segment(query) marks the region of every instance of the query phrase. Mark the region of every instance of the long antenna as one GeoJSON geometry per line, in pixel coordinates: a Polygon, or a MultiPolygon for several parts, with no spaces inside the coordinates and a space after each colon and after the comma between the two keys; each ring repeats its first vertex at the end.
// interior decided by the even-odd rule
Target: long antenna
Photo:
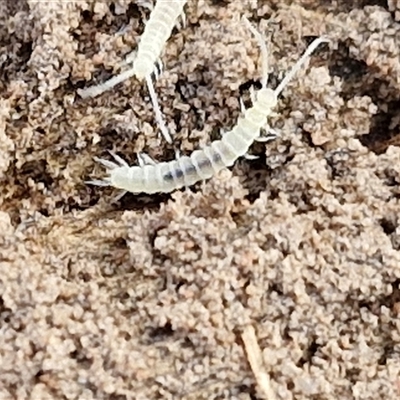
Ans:
{"type": "Polygon", "coordinates": [[[261,50],[262,64],[261,63],[262,73],[262,88],[266,88],[268,80],[269,70],[268,55],[268,51],[266,43],[259,31],[253,26],[247,18],[247,17],[243,16],[242,18],[247,27],[255,37],[257,40],[261,50]]]}
{"type": "MultiPolygon", "coordinates": [[[[301,57],[287,74],[274,91],[277,97],[293,78],[297,72],[301,69],[310,56],[320,44],[330,42],[327,38],[323,37],[319,37],[312,42],[308,47],[301,57]]],[[[262,88],[266,87],[268,79],[269,68],[268,59],[268,51],[266,43],[259,31],[253,26],[245,16],[241,17],[248,28],[250,30],[257,40],[261,49],[262,63],[262,88]]]]}
{"type": "Polygon", "coordinates": [[[307,48],[301,57],[287,74],[274,91],[277,97],[293,78],[297,72],[301,69],[310,56],[320,44],[329,42],[328,38],[320,37],[312,42],[307,48]]]}
{"type": "Polygon", "coordinates": [[[97,85],[95,85],[85,89],[78,89],[78,93],[81,98],[85,99],[90,97],[92,98],[98,96],[122,82],[134,76],[134,72],[133,68],[131,68],[111,78],[105,82],[97,85]]]}

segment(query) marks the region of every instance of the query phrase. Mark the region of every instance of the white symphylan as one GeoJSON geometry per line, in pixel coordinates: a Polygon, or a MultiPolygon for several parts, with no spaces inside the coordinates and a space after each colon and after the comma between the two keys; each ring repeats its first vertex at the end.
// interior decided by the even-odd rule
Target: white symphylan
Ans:
{"type": "Polygon", "coordinates": [[[101,94],[127,79],[134,76],[139,80],[146,80],[151,100],[153,104],[157,122],[164,137],[169,143],[173,143],[171,137],[165,125],[160,109],[151,76],[157,69],[156,64],[158,63],[161,69],[160,55],[166,42],[170,36],[177,19],[181,14],[184,18],[183,9],[187,0],[157,0],[156,4],[145,27],[144,31],[140,39],[138,50],[129,54],[124,63],[133,64],[131,68],[113,77],[102,84],[97,85],[84,89],[79,89],[78,93],[82,98],[95,97],[101,94]]]}
{"type": "Polygon", "coordinates": [[[199,181],[210,178],[217,172],[224,168],[232,165],[240,157],[246,154],[253,141],[266,139],[260,136],[260,130],[267,126],[268,117],[277,103],[277,97],[296,73],[304,64],[314,50],[328,39],[318,38],[312,42],[301,57],[275,90],[266,87],[268,75],[267,47],[258,31],[244,18],[245,22],[260,44],[262,56],[262,88],[256,94],[252,107],[248,108],[232,130],[224,134],[220,140],[216,140],[201,150],[196,150],[189,156],[183,156],[169,162],[156,163],[146,155],[138,155],[139,165],[130,167],[124,160],[113,154],[116,163],[102,159],[96,159],[108,169],[109,176],[102,180],[88,182],[94,184],[104,186],[110,186],[134,193],[145,193],[170,192],[176,189],[189,186],[199,181]]]}

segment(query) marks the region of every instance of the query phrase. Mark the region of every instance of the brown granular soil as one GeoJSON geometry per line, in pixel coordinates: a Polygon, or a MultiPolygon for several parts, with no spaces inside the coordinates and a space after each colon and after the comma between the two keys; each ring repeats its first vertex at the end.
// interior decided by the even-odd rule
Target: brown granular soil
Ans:
{"type": "Polygon", "coordinates": [[[95,99],[79,99],[77,89],[103,82],[118,71],[124,56],[135,49],[150,13],[149,2],[124,0],[88,1],[1,0],[0,4],[0,319],[0,399],[80,399],[87,400],[220,399],[297,399],[398,399],[400,395],[400,227],[400,2],[392,0],[285,0],[190,0],[186,7],[187,26],[174,29],[162,57],[165,69],[155,86],[174,144],[169,146],[159,135],[145,84],[131,79],[95,99]],[[240,114],[240,97],[248,104],[250,86],[260,83],[259,45],[239,19],[245,14],[270,43],[270,84],[273,88],[314,37],[325,34],[332,42],[319,49],[283,93],[270,125],[282,135],[274,142],[252,146],[259,160],[242,160],[205,183],[167,195],[127,195],[115,203],[116,190],[86,185],[85,180],[104,177],[104,169],[93,161],[93,156],[108,158],[110,149],[134,164],[136,152],[143,151],[159,161],[173,159],[176,147],[185,155],[219,137],[220,130],[231,130],[240,114]]]}

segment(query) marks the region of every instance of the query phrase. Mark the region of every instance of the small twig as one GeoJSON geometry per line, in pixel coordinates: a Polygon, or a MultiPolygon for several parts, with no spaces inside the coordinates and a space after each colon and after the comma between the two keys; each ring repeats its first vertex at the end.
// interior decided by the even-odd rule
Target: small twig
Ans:
{"type": "Polygon", "coordinates": [[[264,369],[262,357],[262,351],[258,344],[254,328],[250,325],[248,325],[242,334],[242,338],[246,350],[247,358],[256,380],[260,390],[265,397],[266,400],[276,400],[276,396],[271,387],[271,382],[269,376],[264,369]]]}

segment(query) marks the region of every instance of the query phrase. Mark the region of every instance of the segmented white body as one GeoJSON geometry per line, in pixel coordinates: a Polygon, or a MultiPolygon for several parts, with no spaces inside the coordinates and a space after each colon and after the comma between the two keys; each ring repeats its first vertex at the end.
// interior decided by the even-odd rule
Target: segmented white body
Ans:
{"type": "Polygon", "coordinates": [[[142,192],[151,194],[159,192],[170,192],[176,189],[189,186],[199,181],[207,179],[224,168],[232,165],[240,157],[246,154],[249,148],[256,139],[260,138],[260,130],[267,126],[267,120],[277,102],[277,97],[310,55],[320,43],[328,41],[319,37],[309,46],[304,54],[274,91],[266,87],[268,74],[267,51],[265,43],[261,40],[261,35],[245,20],[260,42],[263,62],[263,72],[262,89],[258,92],[251,108],[247,109],[239,119],[237,125],[230,131],[224,134],[220,140],[215,141],[201,150],[196,150],[189,156],[183,156],[169,162],[157,163],[153,162],[143,165],[143,159],[140,166],[130,166],[121,158],[114,156],[116,163],[107,160],[97,159],[108,168],[109,176],[102,181],[90,181],[94,184],[113,187],[134,193],[142,192]]]}
{"type": "Polygon", "coordinates": [[[156,62],[159,58],[163,48],[170,35],[178,17],[182,15],[184,6],[187,0],[157,0],[155,7],[150,16],[140,40],[137,54],[133,64],[133,73],[139,80],[143,79],[152,74],[156,62]]]}
{"type": "Polygon", "coordinates": [[[257,100],[251,108],[247,109],[243,117],[239,118],[238,124],[229,132],[225,133],[220,140],[215,141],[201,150],[196,150],[189,156],[183,156],[169,162],[162,162],[154,165],[134,166],[130,167],[121,163],[112,165],[108,161],[109,175],[105,180],[106,183],[116,188],[135,193],[143,192],[151,194],[159,192],[170,192],[178,188],[191,186],[198,181],[208,179],[223,168],[231,166],[237,159],[245,154],[255,139],[259,136],[261,127],[266,125],[268,116],[276,103],[276,95],[271,89],[263,89],[258,92],[257,100]]]}
{"type": "Polygon", "coordinates": [[[149,83],[151,76],[155,69],[155,64],[159,59],[163,48],[171,33],[177,19],[179,15],[183,14],[183,8],[187,0],[158,0],[145,27],[145,29],[139,41],[138,50],[131,53],[127,56],[125,63],[129,64],[133,63],[132,67],[111,78],[107,81],[101,84],[95,85],[85,89],[78,89],[78,93],[82,98],[95,97],[101,94],[128,79],[134,76],[140,80],[146,79],[149,83]]]}
{"type": "Polygon", "coordinates": [[[160,65],[162,64],[159,60],[162,50],[171,33],[174,26],[179,15],[183,15],[183,8],[187,0],[158,0],[150,16],[150,18],[140,39],[138,50],[128,55],[125,63],[129,64],[133,62],[133,66],[101,84],[95,85],[85,89],[78,89],[78,94],[83,98],[96,97],[107,91],[126,80],[134,76],[140,80],[145,79],[148,87],[151,100],[154,108],[156,120],[162,134],[168,143],[172,143],[172,139],[165,124],[156,95],[151,77],[156,68],[155,65],[158,60],[160,65]]]}

